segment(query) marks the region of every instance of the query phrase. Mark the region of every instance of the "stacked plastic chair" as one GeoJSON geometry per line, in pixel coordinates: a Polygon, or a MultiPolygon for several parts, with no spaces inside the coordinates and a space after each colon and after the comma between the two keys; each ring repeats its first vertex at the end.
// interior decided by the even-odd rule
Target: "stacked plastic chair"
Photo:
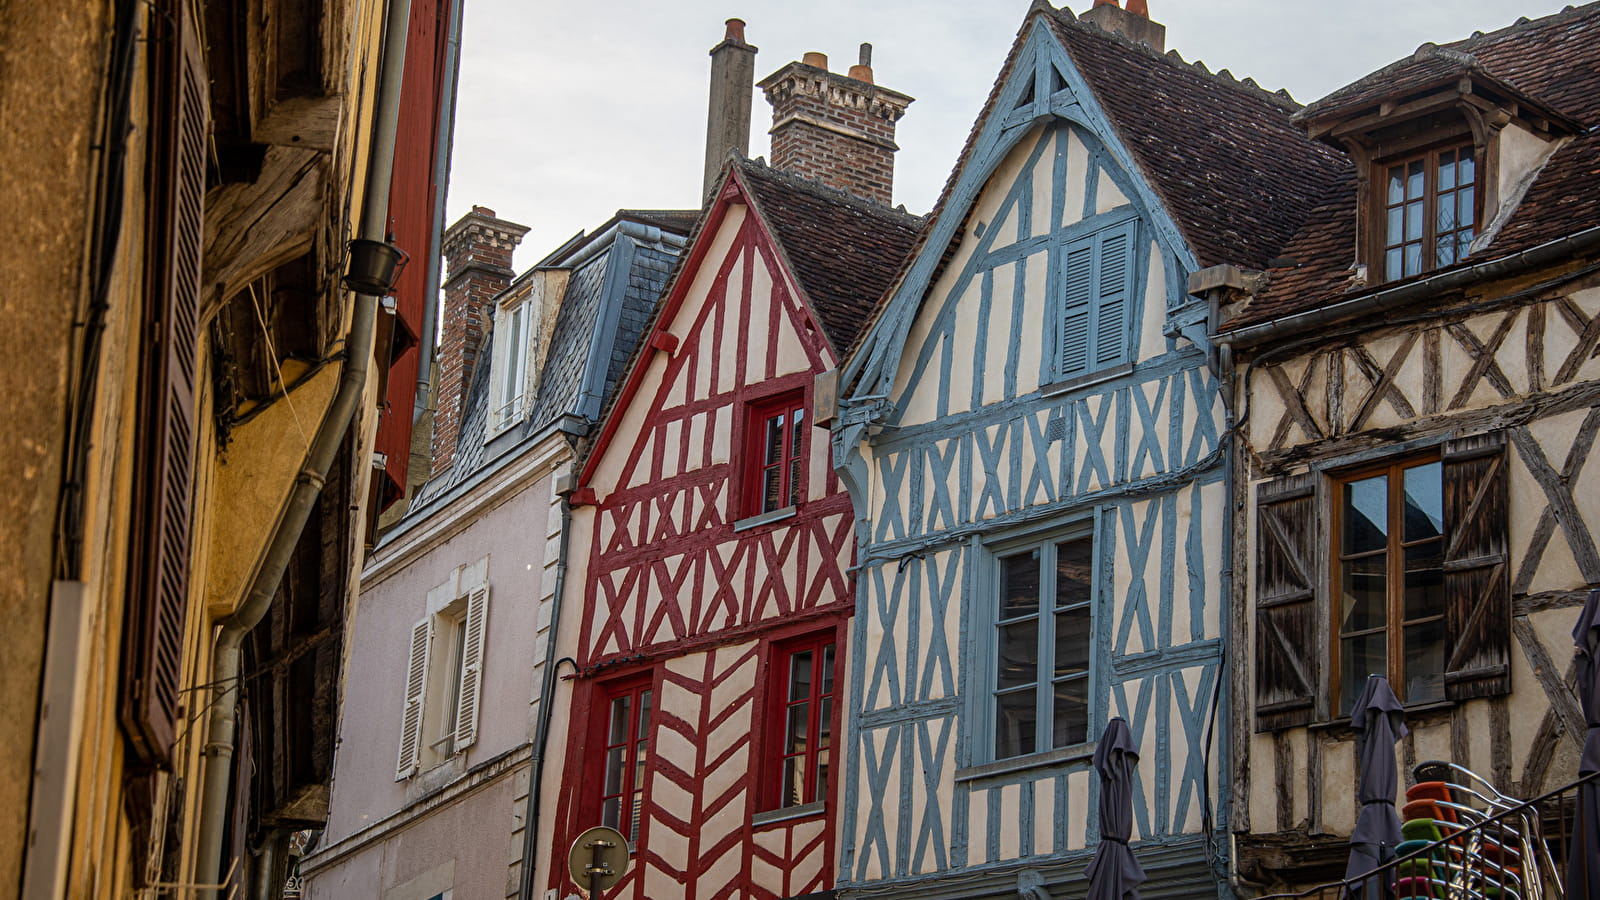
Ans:
{"type": "Polygon", "coordinates": [[[1404,841],[1395,851],[1401,859],[1393,886],[1395,898],[1427,898],[1431,900],[1545,900],[1562,897],[1556,870],[1542,837],[1543,831],[1536,811],[1528,807],[1512,813],[1522,802],[1501,794],[1490,782],[1467,769],[1449,762],[1432,761],[1419,764],[1414,771],[1416,784],[1408,790],[1402,812],[1404,841]]]}

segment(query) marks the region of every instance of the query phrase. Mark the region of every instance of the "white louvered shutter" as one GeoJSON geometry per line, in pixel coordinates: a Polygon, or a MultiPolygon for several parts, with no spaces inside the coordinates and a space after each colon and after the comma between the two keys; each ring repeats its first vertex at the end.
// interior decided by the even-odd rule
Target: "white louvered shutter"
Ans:
{"type": "Polygon", "coordinates": [[[1094,368],[1103,368],[1122,363],[1126,354],[1129,328],[1127,318],[1131,304],[1134,253],[1133,225],[1130,223],[1101,233],[1098,243],[1098,260],[1094,358],[1094,368]]]}
{"type": "Polygon", "coordinates": [[[1072,377],[1084,373],[1089,368],[1089,353],[1091,304],[1094,294],[1094,251],[1092,242],[1084,241],[1066,248],[1063,270],[1063,294],[1059,355],[1062,377],[1072,377]]]}
{"type": "Polygon", "coordinates": [[[467,596],[462,649],[453,748],[457,753],[476,741],[483,655],[485,640],[489,588],[485,586],[474,590],[467,596]]]}
{"type": "Polygon", "coordinates": [[[428,616],[413,626],[405,690],[405,698],[396,774],[396,781],[407,779],[418,770],[422,736],[423,706],[426,691],[429,653],[432,640],[432,616],[428,616]]]}

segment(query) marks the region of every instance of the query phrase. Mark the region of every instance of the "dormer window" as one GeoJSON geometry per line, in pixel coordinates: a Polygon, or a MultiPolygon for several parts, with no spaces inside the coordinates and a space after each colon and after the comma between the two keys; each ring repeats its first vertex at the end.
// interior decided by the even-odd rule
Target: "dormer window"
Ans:
{"type": "Polygon", "coordinates": [[[1383,272],[1388,282],[1451,265],[1465,256],[1476,231],[1476,169],[1473,144],[1467,143],[1430,150],[1401,160],[1381,163],[1384,204],[1383,272]]]}
{"type": "Polygon", "coordinates": [[[494,433],[522,419],[526,412],[532,395],[529,384],[529,347],[531,334],[536,329],[533,319],[533,305],[525,295],[500,307],[497,313],[490,384],[490,434],[494,433]]]}

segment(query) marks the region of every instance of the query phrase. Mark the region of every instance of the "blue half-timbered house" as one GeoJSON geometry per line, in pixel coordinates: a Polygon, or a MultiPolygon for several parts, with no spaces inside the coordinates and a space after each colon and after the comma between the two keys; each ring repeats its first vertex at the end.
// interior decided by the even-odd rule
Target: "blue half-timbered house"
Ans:
{"type": "Polygon", "coordinates": [[[1145,896],[1203,896],[1225,881],[1225,752],[1227,537],[1225,449],[1231,421],[1207,337],[1213,313],[1188,293],[1189,275],[1222,262],[1262,266],[1317,199],[1261,173],[1334,164],[1289,123],[1293,101],[1163,53],[1163,26],[1109,3],[1079,16],[1035,2],[906,270],[838,375],[833,461],[856,501],[860,547],[838,887],[842,897],[1082,897],[1084,868],[1098,839],[1093,746],[1110,717],[1124,716],[1141,751],[1134,793],[1134,849],[1152,877],[1145,896]]]}

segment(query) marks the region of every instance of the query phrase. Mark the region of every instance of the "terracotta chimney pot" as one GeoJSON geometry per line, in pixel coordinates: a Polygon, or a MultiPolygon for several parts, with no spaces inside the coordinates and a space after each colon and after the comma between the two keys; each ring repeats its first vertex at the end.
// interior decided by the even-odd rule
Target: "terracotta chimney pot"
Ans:
{"type": "Polygon", "coordinates": [[[1149,15],[1147,0],[1128,0],[1126,10],[1130,13],[1148,19],[1149,15]]]}
{"type": "Polygon", "coordinates": [[[828,58],[826,54],[815,51],[808,51],[802,56],[802,64],[827,71],[828,69],[828,58]]]}
{"type": "Polygon", "coordinates": [[[745,30],[746,24],[742,19],[736,18],[731,18],[725,21],[726,28],[725,35],[725,40],[741,43],[745,43],[745,30]]]}

